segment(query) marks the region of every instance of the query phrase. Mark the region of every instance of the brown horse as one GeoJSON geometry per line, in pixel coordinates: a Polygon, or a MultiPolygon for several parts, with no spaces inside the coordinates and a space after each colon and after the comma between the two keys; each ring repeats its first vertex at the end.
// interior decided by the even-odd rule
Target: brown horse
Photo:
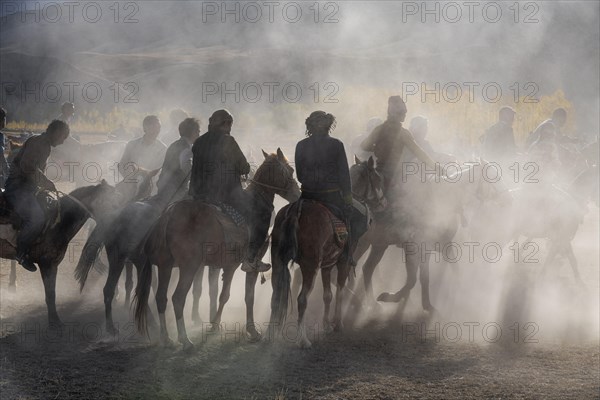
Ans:
{"type": "MultiPolygon", "coordinates": [[[[271,250],[273,266],[272,277],[273,293],[271,303],[270,337],[273,337],[274,329],[281,329],[287,315],[290,284],[289,262],[294,261],[299,265],[302,276],[302,286],[298,299],[298,325],[300,336],[298,343],[301,347],[308,348],[311,344],[306,335],[304,320],[308,297],[313,287],[316,274],[320,269],[324,291],[324,310],[323,323],[326,330],[342,330],[342,306],[344,289],[349,273],[348,259],[342,256],[344,244],[337,239],[334,222],[337,218],[323,205],[315,201],[303,200],[283,208],[277,214],[272,234],[272,246],[271,250]],[[337,287],[333,326],[329,320],[331,301],[333,297],[331,287],[331,270],[337,265],[337,287]]],[[[382,190],[382,180],[373,167],[373,157],[363,163],[355,156],[355,162],[350,171],[351,175],[354,199],[366,207],[379,210],[385,207],[385,201],[382,190]]]]}
{"type": "MultiPolygon", "coordinates": [[[[117,205],[118,197],[114,187],[109,185],[103,180],[100,184],[76,189],[69,194],[62,197],[58,200],[59,217],[58,222],[47,229],[35,243],[30,252],[32,259],[39,267],[44,285],[50,325],[62,325],[56,310],[55,301],[55,288],[58,266],[63,259],[69,243],[89,218],[96,218],[112,209],[117,205]]],[[[0,239],[0,258],[15,260],[16,248],[8,240],[0,239]]],[[[2,220],[0,224],[5,224],[10,222],[2,220]]]]}
{"type": "MultiPolygon", "coordinates": [[[[216,314],[211,322],[214,330],[219,328],[224,306],[229,298],[232,279],[235,271],[245,257],[249,238],[246,225],[237,226],[215,206],[198,201],[184,200],[173,205],[165,211],[149,234],[144,247],[147,258],[141,272],[136,290],[135,302],[135,317],[139,329],[145,332],[148,302],[151,280],[151,268],[153,264],[158,266],[158,284],[156,299],[159,314],[161,343],[170,344],[165,317],[168,284],[174,264],[180,268],[180,274],[178,284],[172,298],[177,324],[179,342],[187,349],[194,347],[187,335],[183,315],[185,300],[199,267],[206,265],[223,269],[223,285],[216,314]]],[[[263,152],[265,160],[256,172],[254,177],[246,191],[254,202],[272,210],[275,193],[289,201],[295,201],[299,196],[299,188],[293,177],[293,170],[281,150],[277,148],[277,153],[269,155],[263,152]]],[[[252,340],[260,338],[253,321],[254,287],[259,273],[255,272],[246,274],[247,332],[252,340]]]]}

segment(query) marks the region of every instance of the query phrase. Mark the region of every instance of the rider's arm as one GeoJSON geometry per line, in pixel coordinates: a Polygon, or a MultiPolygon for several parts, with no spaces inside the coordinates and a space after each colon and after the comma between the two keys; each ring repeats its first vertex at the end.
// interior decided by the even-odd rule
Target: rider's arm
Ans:
{"type": "Polygon", "coordinates": [[[351,182],[348,164],[346,154],[343,143],[340,140],[337,161],[337,168],[339,172],[340,184],[340,188],[342,192],[342,195],[346,204],[352,204],[351,182]]]}
{"type": "Polygon", "coordinates": [[[185,148],[180,154],[179,159],[179,163],[180,167],[184,174],[189,174],[192,168],[192,159],[193,157],[191,148],[185,148]]]}
{"type": "Polygon", "coordinates": [[[239,147],[239,146],[233,137],[227,136],[225,138],[229,138],[228,151],[231,156],[231,160],[232,160],[236,168],[236,172],[241,175],[247,175],[250,171],[250,165],[247,161],[245,156],[239,147]]]}
{"type": "Polygon", "coordinates": [[[20,160],[19,167],[26,179],[38,186],[46,188],[51,188],[55,185],[44,175],[44,172],[39,168],[44,165],[49,155],[49,152],[43,148],[43,144],[38,141],[34,141],[22,150],[23,152],[20,160]]]}
{"type": "Polygon", "coordinates": [[[360,146],[363,151],[372,152],[374,151],[377,142],[380,134],[382,125],[380,125],[374,129],[361,144],[360,146]]]}
{"type": "MultiPolygon", "coordinates": [[[[124,152],[118,165],[118,170],[122,177],[124,178],[126,177],[128,168],[127,169],[128,164],[131,164],[132,160],[131,151],[132,153],[132,146],[133,148],[132,142],[128,142],[125,148],[124,152]]],[[[129,165],[129,168],[131,168],[131,165],[129,165]]]]}
{"type": "Polygon", "coordinates": [[[409,131],[402,131],[405,133],[400,136],[402,141],[415,156],[421,161],[426,163],[428,167],[434,168],[435,164],[434,160],[418,145],[412,136],[409,131]]]}

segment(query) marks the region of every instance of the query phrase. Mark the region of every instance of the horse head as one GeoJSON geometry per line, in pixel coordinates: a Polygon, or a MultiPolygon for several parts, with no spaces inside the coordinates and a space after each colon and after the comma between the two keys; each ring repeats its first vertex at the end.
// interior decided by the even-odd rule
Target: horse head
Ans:
{"type": "Polygon", "coordinates": [[[471,192],[477,200],[481,202],[492,201],[504,205],[512,203],[512,195],[502,180],[502,167],[496,162],[488,162],[482,158],[476,162],[470,163],[467,167],[452,174],[446,177],[447,180],[453,181],[457,178],[471,184],[471,192]]]}
{"type": "Polygon", "coordinates": [[[297,182],[293,176],[294,170],[279,147],[275,153],[269,154],[263,150],[262,152],[265,159],[256,171],[251,182],[259,186],[280,196],[289,202],[293,202],[299,199],[300,195],[300,190],[297,182]]]}
{"type": "Polygon", "coordinates": [[[103,215],[113,210],[119,206],[120,197],[115,188],[109,184],[103,179],[100,183],[96,185],[77,188],[69,194],[69,197],[76,199],[79,202],[81,206],[85,207],[86,211],[92,214],[91,217],[95,218],[98,216],[103,215]]]}
{"type": "Polygon", "coordinates": [[[383,180],[374,167],[374,161],[372,156],[366,161],[361,161],[355,154],[355,163],[350,169],[350,173],[352,185],[352,194],[355,199],[366,204],[372,211],[377,212],[381,211],[387,207],[387,201],[383,193],[383,180]]]}

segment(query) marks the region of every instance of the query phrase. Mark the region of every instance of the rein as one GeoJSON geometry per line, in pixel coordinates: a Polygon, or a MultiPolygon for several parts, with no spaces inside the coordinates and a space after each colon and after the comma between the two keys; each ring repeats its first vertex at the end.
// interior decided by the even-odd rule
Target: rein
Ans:
{"type": "MultiPolygon", "coordinates": [[[[59,194],[62,194],[62,197],[67,197],[74,202],[88,214],[91,218],[95,219],[95,217],[91,210],[84,204],[79,200],[73,196],[67,193],[62,192],[57,190],[56,192],[57,196],[57,198],[59,198],[59,194]]],[[[56,219],[59,220],[60,218],[60,205],[59,207],[59,217],[56,219]]]]}

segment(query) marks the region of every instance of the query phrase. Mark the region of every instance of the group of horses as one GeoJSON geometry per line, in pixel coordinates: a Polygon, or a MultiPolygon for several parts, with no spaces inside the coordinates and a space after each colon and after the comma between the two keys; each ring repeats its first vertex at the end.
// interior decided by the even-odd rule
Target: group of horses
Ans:
{"type": "MultiPolygon", "coordinates": [[[[108,259],[108,277],[103,290],[107,332],[116,332],[112,314],[112,304],[123,268],[128,264],[136,267],[138,277],[134,305],[135,320],[140,331],[148,331],[148,321],[152,319],[148,304],[152,286],[158,311],[161,344],[171,345],[166,319],[167,294],[173,267],[179,268],[179,278],[172,298],[179,342],[187,349],[194,347],[187,334],[183,311],[190,288],[194,285],[193,321],[199,321],[198,305],[204,268],[209,267],[210,299],[210,319],[213,329],[219,328],[224,307],[229,298],[234,273],[245,257],[249,240],[247,226],[235,224],[219,206],[191,200],[182,200],[174,203],[149,197],[154,171],[142,171],[134,189],[118,184],[114,187],[105,182],[80,188],[59,197],[57,222],[48,228],[35,244],[32,255],[40,270],[44,284],[49,322],[53,325],[61,325],[55,303],[55,286],[58,266],[63,259],[69,243],[89,218],[96,219],[96,225],[83,249],[75,274],[82,289],[103,247],[108,259]],[[221,269],[223,283],[217,306],[217,280],[221,269]],[[153,278],[153,266],[157,267],[157,278],[153,278]]],[[[598,167],[593,165],[581,172],[566,191],[550,186],[544,188],[545,207],[540,207],[539,187],[532,191],[522,187],[508,189],[503,181],[487,179],[485,172],[487,162],[479,160],[449,174],[440,174],[422,180],[420,175],[399,184],[400,194],[392,199],[383,197],[383,181],[370,157],[367,161],[356,159],[350,169],[354,202],[365,208],[370,227],[352,250],[355,261],[370,251],[362,268],[364,283],[364,304],[375,304],[372,283],[373,272],[390,245],[404,248],[407,278],[403,287],[395,293],[382,293],[376,301],[397,302],[407,299],[419,276],[422,288],[422,308],[428,312],[435,312],[429,293],[429,252],[424,258],[411,247],[416,243],[438,249],[451,242],[462,225],[480,240],[487,236],[503,245],[522,236],[528,241],[538,238],[549,239],[551,244],[546,266],[561,252],[567,255],[578,281],[577,262],[570,244],[582,219],[582,204],[596,196],[598,167]]],[[[264,161],[247,182],[246,192],[257,203],[272,211],[276,194],[290,203],[277,212],[270,238],[272,268],[271,335],[276,335],[288,316],[291,288],[290,262],[296,263],[301,286],[297,300],[298,308],[299,346],[310,347],[304,322],[308,299],[320,270],[324,291],[324,326],[326,330],[342,330],[342,308],[346,293],[355,293],[345,289],[351,269],[348,258],[343,256],[345,244],[338,234],[335,215],[320,203],[309,200],[299,200],[300,192],[292,167],[281,150],[268,154],[263,151],[264,161]],[[337,273],[334,315],[330,322],[330,305],[333,298],[331,279],[334,269],[337,273]]],[[[247,313],[246,330],[250,341],[262,338],[254,323],[254,296],[258,272],[246,272],[245,299],[247,313]]],[[[14,259],[16,250],[13,243],[2,237],[2,258],[14,259]]],[[[130,272],[128,278],[126,303],[133,285],[130,272]]],[[[262,256],[270,249],[268,241],[263,247],[262,256]]],[[[0,220],[0,224],[9,224],[9,220],[0,220]]]]}

